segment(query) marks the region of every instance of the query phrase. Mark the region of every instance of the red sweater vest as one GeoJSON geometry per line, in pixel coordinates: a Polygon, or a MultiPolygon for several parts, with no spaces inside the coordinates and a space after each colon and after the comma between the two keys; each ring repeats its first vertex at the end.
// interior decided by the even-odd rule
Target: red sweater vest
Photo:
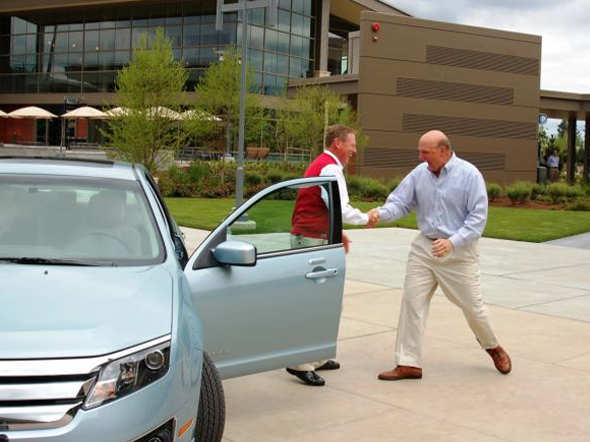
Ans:
{"type": "MultiPolygon", "coordinates": [[[[314,238],[328,239],[329,227],[329,212],[327,207],[321,196],[321,190],[319,186],[303,188],[298,189],[295,206],[292,217],[292,228],[291,233],[295,235],[301,235],[314,238]]],[[[336,160],[331,156],[323,152],[310,164],[303,177],[318,177],[324,167],[330,164],[337,164],[336,160]]]]}

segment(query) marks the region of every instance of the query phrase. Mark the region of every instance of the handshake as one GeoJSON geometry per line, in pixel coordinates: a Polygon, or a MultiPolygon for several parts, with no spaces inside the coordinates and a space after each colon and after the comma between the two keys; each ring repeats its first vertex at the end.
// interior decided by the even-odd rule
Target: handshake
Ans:
{"type": "Polygon", "coordinates": [[[380,218],[379,212],[377,208],[374,208],[368,211],[367,214],[369,218],[367,225],[367,227],[371,228],[375,227],[378,222],[379,222],[380,218]]]}

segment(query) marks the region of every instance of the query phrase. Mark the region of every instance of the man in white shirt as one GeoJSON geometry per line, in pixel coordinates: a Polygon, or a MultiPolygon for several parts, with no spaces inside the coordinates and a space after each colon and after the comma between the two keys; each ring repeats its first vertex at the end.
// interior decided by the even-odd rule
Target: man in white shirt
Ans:
{"type": "Polygon", "coordinates": [[[549,168],[549,177],[552,182],[558,181],[559,177],[559,157],[556,152],[555,150],[552,150],[547,160],[547,164],[549,168]]]}
{"type": "MultiPolygon", "coordinates": [[[[350,205],[349,198],[343,171],[350,159],[356,152],[356,136],[352,129],[343,125],[334,125],[327,128],[326,139],[326,147],[323,153],[314,159],[305,172],[304,177],[335,176],[337,180],[340,196],[343,223],[358,225],[369,225],[369,219],[368,215],[350,205]]],[[[308,247],[327,244],[328,213],[326,209],[328,205],[327,196],[323,188],[320,192],[319,185],[299,190],[292,218],[291,243],[292,248],[308,247]]],[[[297,377],[308,385],[317,386],[322,386],[326,383],[323,378],[317,374],[315,370],[332,370],[340,368],[340,364],[333,360],[324,360],[287,368],[288,372],[297,377]]],[[[344,249],[348,252],[349,240],[343,231],[342,238],[344,249]]]]}

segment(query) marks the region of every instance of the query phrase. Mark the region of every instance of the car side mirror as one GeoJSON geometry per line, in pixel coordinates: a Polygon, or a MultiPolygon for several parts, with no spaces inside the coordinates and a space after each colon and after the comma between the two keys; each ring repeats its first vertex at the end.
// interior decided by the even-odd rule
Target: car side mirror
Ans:
{"type": "Polygon", "coordinates": [[[256,257],[257,251],[255,246],[247,242],[234,240],[228,240],[219,244],[216,248],[211,251],[216,261],[225,265],[250,266],[256,265],[256,257]]]}

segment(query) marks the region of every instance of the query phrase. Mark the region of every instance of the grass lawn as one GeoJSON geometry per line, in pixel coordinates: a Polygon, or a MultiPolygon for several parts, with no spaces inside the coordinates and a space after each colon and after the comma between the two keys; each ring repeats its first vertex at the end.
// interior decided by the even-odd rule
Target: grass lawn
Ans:
{"type": "MultiPolygon", "coordinates": [[[[484,237],[535,242],[541,242],[590,231],[590,212],[578,211],[548,210],[505,207],[490,207],[487,226],[484,232],[484,237]]],[[[230,212],[234,204],[234,199],[171,198],[166,198],[166,202],[172,214],[176,219],[179,225],[209,230],[217,226],[230,212]]],[[[261,217],[256,219],[264,219],[264,225],[259,225],[259,231],[273,231],[280,226],[273,226],[272,220],[277,219],[282,225],[290,219],[291,203],[284,201],[268,201],[265,203],[276,204],[276,211],[282,216],[272,217],[261,217]]],[[[417,228],[415,214],[411,214],[395,222],[379,225],[383,227],[392,227],[417,228]]],[[[365,211],[375,206],[373,202],[352,202],[353,206],[365,211]]]]}

